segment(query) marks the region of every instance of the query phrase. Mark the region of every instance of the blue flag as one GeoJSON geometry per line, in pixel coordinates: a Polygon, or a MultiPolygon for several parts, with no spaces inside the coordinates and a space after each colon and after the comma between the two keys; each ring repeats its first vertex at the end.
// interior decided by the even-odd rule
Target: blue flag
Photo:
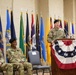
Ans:
{"type": "Polygon", "coordinates": [[[7,50],[10,46],[10,45],[9,41],[11,37],[10,26],[10,20],[9,11],[7,9],[6,14],[6,22],[7,20],[6,25],[6,31],[5,35],[6,41],[6,48],[7,50]]]}
{"type": "Polygon", "coordinates": [[[42,50],[42,55],[44,60],[46,61],[46,51],[44,41],[44,27],[43,18],[41,16],[41,20],[39,21],[41,21],[40,30],[40,42],[42,50]]]}
{"type": "Polygon", "coordinates": [[[11,10],[11,38],[16,38],[15,28],[14,27],[13,16],[13,12],[11,10]]]}
{"type": "Polygon", "coordinates": [[[1,17],[0,18],[0,49],[3,50],[3,35],[2,28],[1,17]]]}
{"type": "Polygon", "coordinates": [[[74,26],[72,22],[72,34],[74,34],[74,26]]]}

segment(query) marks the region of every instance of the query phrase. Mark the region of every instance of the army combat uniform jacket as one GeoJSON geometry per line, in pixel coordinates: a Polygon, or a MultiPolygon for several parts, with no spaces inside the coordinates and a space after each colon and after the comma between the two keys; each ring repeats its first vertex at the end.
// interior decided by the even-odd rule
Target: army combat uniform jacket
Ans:
{"type": "Polygon", "coordinates": [[[62,28],[57,29],[53,28],[54,29],[51,29],[47,36],[47,41],[50,43],[52,43],[52,41],[56,41],[54,40],[65,38],[65,35],[64,30],[60,29],[62,28]]]}

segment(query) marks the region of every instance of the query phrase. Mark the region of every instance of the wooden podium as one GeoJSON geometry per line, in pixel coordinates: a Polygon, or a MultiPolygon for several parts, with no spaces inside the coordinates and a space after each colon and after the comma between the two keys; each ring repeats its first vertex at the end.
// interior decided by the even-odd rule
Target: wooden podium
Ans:
{"type": "MultiPolygon", "coordinates": [[[[76,68],[74,69],[67,69],[69,70],[64,69],[60,69],[57,64],[56,62],[53,54],[51,54],[52,60],[51,59],[52,63],[51,67],[52,69],[52,75],[76,75],[76,68]]],[[[57,39],[60,40],[65,40],[63,41],[70,40],[75,40],[73,39],[57,39]]]]}

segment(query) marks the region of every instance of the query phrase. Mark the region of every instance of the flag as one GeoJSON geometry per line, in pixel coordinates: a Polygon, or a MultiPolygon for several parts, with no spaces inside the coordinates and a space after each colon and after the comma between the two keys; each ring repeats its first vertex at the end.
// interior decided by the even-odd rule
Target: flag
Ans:
{"type": "Polygon", "coordinates": [[[29,22],[28,17],[28,13],[26,13],[26,57],[28,60],[28,52],[30,49],[30,45],[29,32],[29,22]]]}
{"type": "Polygon", "coordinates": [[[40,22],[41,20],[40,24],[41,22],[40,27],[40,43],[42,51],[42,56],[45,62],[46,60],[46,50],[44,42],[44,27],[43,18],[41,16],[40,22]]]}
{"type": "Polygon", "coordinates": [[[70,38],[74,38],[74,27],[73,23],[70,22],[70,32],[69,30],[70,34],[70,38]]]}
{"type": "Polygon", "coordinates": [[[0,18],[0,48],[2,51],[4,47],[3,44],[3,33],[2,28],[1,17],[0,18]]]}
{"type": "Polygon", "coordinates": [[[13,16],[13,11],[11,11],[11,38],[16,38],[15,28],[14,27],[13,16]]]}
{"type": "Polygon", "coordinates": [[[52,21],[52,17],[50,17],[50,23],[49,21],[50,25],[50,29],[53,28],[52,21]]]}
{"type": "Polygon", "coordinates": [[[24,32],[23,19],[22,14],[21,12],[20,21],[20,39],[19,37],[20,41],[19,39],[20,43],[19,41],[19,46],[22,50],[23,53],[25,53],[25,49],[24,42],[24,32]]]}
{"type": "Polygon", "coordinates": [[[40,41],[40,37],[39,39],[40,35],[39,28],[39,24],[38,13],[36,16],[36,48],[39,52],[40,57],[41,59],[41,52],[40,41]]]}
{"type": "Polygon", "coordinates": [[[64,21],[64,31],[66,35],[67,38],[68,35],[68,22],[66,21],[64,21]]]}
{"type": "Polygon", "coordinates": [[[52,51],[52,53],[56,62],[57,66],[61,69],[67,70],[70,69],[76,69],[76,40],[57,40],[55,44],[54,44],[52,48],[53,48],[52,51]]]}
{"type": "Polygon", "coordinates": [[[74,34],[74,26],[72,22],[72,34],[74,34]]]}
{"type": "Polygon", "coordinates": [[[62,28],[62,21],[60,19],[60,28],[62,28]]]}
{"type": "Polygon", "coordinates": [[[47,18],[47,21],[45,27],[45,41],[46,47],[47,59],[47,64],[50,65],[51,65],[51,49],[50,45],[52,44],[48,43],[47,38],[47,36],[51,28],[50,29],[50,25],[53,23],[50,24],[50,18],[47,18]]]}
{"type": "Polygon", "coordinates": [[[6,51],[10,46],[9,40],[11,39],[11,35],[10,26],[10,15],[8,9],[6,12],[6,22],[7,20],[6,25],[6,31],[5,35],[6,41],[6,51]]]}
{"type": "Polygon", "coordinates": [[[31,28],[31,40],[32,50],[36,50],[36,37],[35,32],[34,21],[34,17],[32,13],[32,17],[31,28]]]}

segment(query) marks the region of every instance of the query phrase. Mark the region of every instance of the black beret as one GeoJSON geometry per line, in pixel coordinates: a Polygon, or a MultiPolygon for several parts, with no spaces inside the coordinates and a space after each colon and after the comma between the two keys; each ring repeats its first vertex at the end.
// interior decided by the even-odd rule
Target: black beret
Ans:
{"type": "Polygon", "coordinates": [[[16,41],[16,38],[12,38],[8,41],[11,43],[14,41],[16,41]]]}
{"type": "Polygon", "coordinates": [[[54,25],[55,23],[60,21],[61,20],[57,19],[55,20],[54,21],[54,25]]]}

